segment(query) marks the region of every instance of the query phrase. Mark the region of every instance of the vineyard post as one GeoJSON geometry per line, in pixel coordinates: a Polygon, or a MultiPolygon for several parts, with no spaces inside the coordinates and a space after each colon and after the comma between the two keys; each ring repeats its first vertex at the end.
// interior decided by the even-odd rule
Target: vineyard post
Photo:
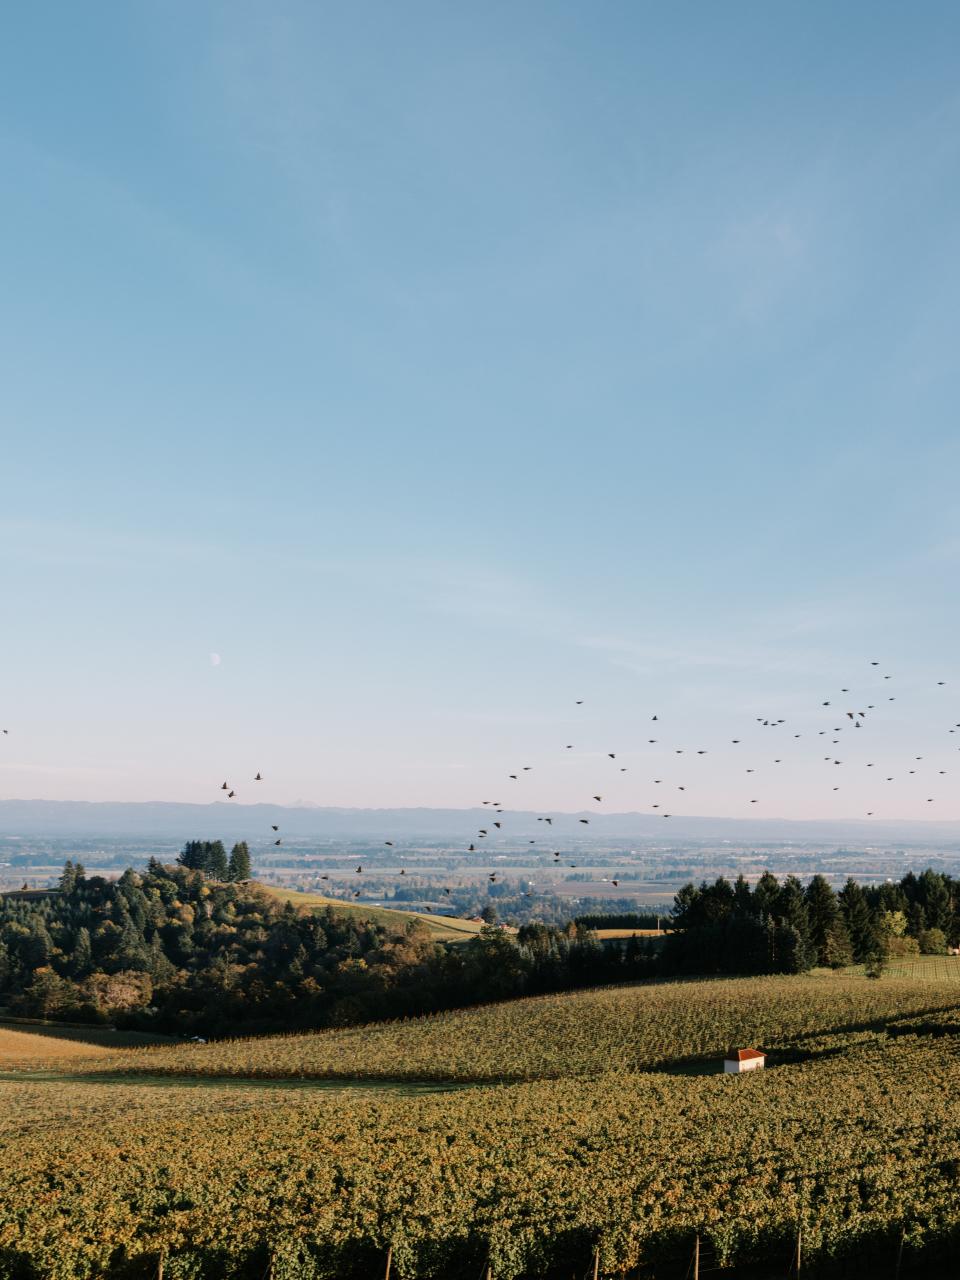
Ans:
{"type": "Polygon", "coordinates": [[[158,1258],[156,1280],[164,1280],[164,1253],[161,1251],[158,1258]]]}
{"type": "Polygon", "coordinates": [[[593,1280],[598,1280],[600,1249],[599,1250],[599,1244],[595,1246],[593,1264],[593,1280]]]}
{"type": "Polygon", "coordinates": [[[391,1243],[388,1247],[385,1270],[385,1280],[390,1280],[393,1250],[391,1243]]]}
{"type": "Polygon", "coordinates": [[[795,1276],[799,1277],[801,1272],[802,1250],[802,1225],[798,1223],[796,1244],[795,1267],[795,1276]]]}
{"type": "Polygon", "coordinates": [[[700,1236],[698,1231],[694,1243],[693,1266],[693,1280],[699,1280],[700,1272],[700,1236]]]}

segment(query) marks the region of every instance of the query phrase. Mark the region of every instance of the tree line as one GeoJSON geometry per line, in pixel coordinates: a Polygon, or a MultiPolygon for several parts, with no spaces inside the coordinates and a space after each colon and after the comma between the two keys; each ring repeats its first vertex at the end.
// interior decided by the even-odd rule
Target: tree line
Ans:
{"type": "Polygon", "coordinates": [[[815,875],[806,886],[793,874],[781,881],[766,871],[752,888],[742,875],[733,883],[721,876],[712,883],[685,884],[676,895],[671,920],[676,931],[666,942],[663,957],[664,968],[683,973],[795,973],[819,966],[838,968],[854,963],[865,964],[868,973],[878,977],[891,955],[944,954],[960,940],[960,881],[929,869],[918,875],[911,871],[898,882],[862,886],[851,877],[837,893],[823,875],[815,875]]]}

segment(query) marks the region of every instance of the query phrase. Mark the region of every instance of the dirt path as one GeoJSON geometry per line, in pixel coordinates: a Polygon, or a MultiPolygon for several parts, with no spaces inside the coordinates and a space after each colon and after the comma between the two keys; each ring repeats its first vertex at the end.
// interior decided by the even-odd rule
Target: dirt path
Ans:
{"type": "Polygon", "coordinates": [[[249,1078],[230,1076],[147,1075],[138,1073],[104,1072],[73,1073],[61,1070],[15,1071],[0,1071],[0,1083],[114,1085],[133,1087],[162,1087],[230,1089],[303,1090],[337,1093],[367,1092],[371,1093],[396,1093],[412,1096],[425,1094],[454,1092],[483,1086],[474,1084],[356,1079],[249,1078]]]}

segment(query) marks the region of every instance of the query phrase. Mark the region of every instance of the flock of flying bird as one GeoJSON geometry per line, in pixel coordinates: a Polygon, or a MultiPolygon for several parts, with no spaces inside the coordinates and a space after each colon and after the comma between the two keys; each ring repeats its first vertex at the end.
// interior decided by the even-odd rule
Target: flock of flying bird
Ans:
{"type": "MultiPolygon", "coordinates": [[[[840,703],[835,696],[821,701],[820,712],[835,711],[827,721],[839,719],[842,723],[814,731],[815,736],[828,738],[830,747],[840,746],[842,733],[859,731],[874,724],[878,704],[858,697],[853,701],[850,687],[843,687],[838,691],[844,700],[840,703]]],[[[478,829],[466,852],[472,855],[481,853],[481,842],[491,839],[491,831],[502,832],[508,808],[501,800],[483,799],[480,804],[491,812],[491,819],[478,829]]],[[[703,757],[712,753],[706,748],[670,747],[670,753],[676,757],[703,757]]],[[[692,781],[688,774],[682,783],[670,781],[662,777],[652,778],[652,786],[675,787],[679,793],[686,793],[692,781]]],[[[788,723],[783,717],[755,717],[757,726],[762,729],[777,729],[788,723]]],[[[649,806],[652,813],[666,820],[674,816],[667,801],[659,799],[649,806]]],[[[534,771],[534,766],[525,764],[504,778],[512,784],[521,784],[525,775],[534,771]]],[[[629,768],[621,763],[615,750],[603,753],[618,773],[627,773],[629,768]]],[[[832,770],[844,766],[844,761],[831,752],[821,758],[832,770]]],[[[562,851],[554,849],[546,855],[557,869],[562,866],[562,851]]],[[[559,815],[543,815],[536,818],[548,829],[552,828],[559,815]]],[[[590,818],[565,813],[564,817],[573,817],[578,825],[590,826],[590,818]]],[[[282,842],[278,826],[271,824],[274,846],[280,846],[282,842]]],[[[652,732],[659,733],[662,722],[658,714],[651,716],[652,732]]],[[[236,791],[224,780],[220,789],[227,792],[228,800],[236,797],[236,791]]],[[[887,694],[885,683],[880,683],[885,703],[896,702],[896,695],[887,694]]],[[[599,790],[591,794],[592,804],[602,804],[605,796],[599,790]]],[[[491,884],[497,881],[498,871],[491,870],[484,873],[491,884]]],[[[663,747],[659,737],[649,737],[646,745],[663,747]]],[[[744,767],[745,776],[756,775],[757,769],[755,764],[744,767]]],[[[729,739],[729,746],[736,747],[743,745],[742,736],[729,739]]],[[[896,782],[897,775],[883,772],[886,784],[896,782]]],[[[773,765],[781,765],[786,757],[782,754],[772,758],[773,765]]],[[[604,881],[618,888],[619,879],[603,877],[604,881]]],[[[960,728],[959,721],[946,730],[954,735],[960,728]]],[[[882,682],[890,681],[893,676],[876,672],[882,682]]],[[[749,797],[749,805],[760,804],[760,796],[749,797]]],[[[916,755],[910,763],[918,764],[924,760],[924,755],[916,755]]],[[[574,751],[574,744],[565,742],[562,751],[574,751]]],[[[877,761],[867,761],[866,768],[878,768],[877,761]]],[[[264,781],[259,770],[253,780],[258,783],[264,781]]],[[[830,782],[833,793],[841,790],[840,785],[830,782]]],[[[394,840],[385,840],[385,847],[394,848],[394,840]]],[[[793,740],[804,738],[804,734],[793,732],[793,740]]],[[[864,816],[873,817],[876,811],[870,808],[864,816]]],[[[942,689],[947,683],[940,679],[935,684],[942,689]]],[[[935,796],[928,796],[925,803],[934,804],[935,796]]],[[[356,874],[363,874],[362,862],[356,868],[356,874]]],[[[947,771],[939,768],[936,776],[945,776],[947,771]]],[[[910,768],[907,775],[917,775],[917,769],[910,768]]],[[[406,876],[406,869],[401,866],[398,875],[406,876]]],[[[579,698],[574,705],[583,706],[585,701],[579,698]]],[[[523,896],[533,896],[532,886],[523,896]]],[[[532,846],[539,842],[531,838],[527,843],[532,846]]],[[[872,660],[871,667],[876,668],[881,664],[872,660]]],[[[361,891],[355,890],[352,896],[359,897],[361,891]]],[[[574,869],[578,863],[570,862],[568,866],[574,869]]],[[[445,888],[443,892],[449,896],[452,890],[445,888]]],[[[329,875],[323,874],[321,880],[329,880],[329,875]]]]}

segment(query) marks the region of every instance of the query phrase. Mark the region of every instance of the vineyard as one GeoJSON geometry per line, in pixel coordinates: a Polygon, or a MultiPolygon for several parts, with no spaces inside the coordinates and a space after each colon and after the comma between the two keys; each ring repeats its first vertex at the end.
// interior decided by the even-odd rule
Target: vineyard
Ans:
{"type": "Polygon", "coordinates": [[[394,1280],[474,1280],[489,1268],[494,1280],[588,1275],[596,1253],[600,1275],[681,1280],[696,1236],[712,1267],[770,1264],[764,1275],[785,1275],[799,1230],[808,1274],[888,1275],[949,1253],[960,1221],[960,1035],[955,982],[817,975],[808,978],[728,980],[615,989],[521,1001],[418,1021],[296,1037],[106,1052],[96,1059],[64,1058],[56,1076],[50,1056],[17,1073],[5,1061],[0,1093],[0,1278],[132,1279],[341,1280],[382,1275],[388,1248],[394,1280]],[[763,1044],[773,1065],[743,1080],[706,1071],[732,1039],[763,1044]],[[397,1078],[495,1079],[527,1078],[430,1093],[395,1087],[397,1078]],[[290,1077],[338,1073],[369,1083],[315,1088],[290,1077]]]}
{"type": "Polygon", "coordinates": [[[679,1062],[718,1057],[732,1044],[749,1044],[792,1057],[838,1037],[842,1043],[881,1032],[888,1021],[907,1015],[951,1007],[960,995],[957,976],[943,980],[908,978],[871,982],[862,976],[825,973],[808,976],[755,978],[650,984],[531,998],[423,1018],[302,1035],[130,1050],[104,1068],[149,1074],[232,1076],[263,1078],[292,1077],[391,1078],[485,1082],[580,1078],[665,1068],[679,1062]]]}

